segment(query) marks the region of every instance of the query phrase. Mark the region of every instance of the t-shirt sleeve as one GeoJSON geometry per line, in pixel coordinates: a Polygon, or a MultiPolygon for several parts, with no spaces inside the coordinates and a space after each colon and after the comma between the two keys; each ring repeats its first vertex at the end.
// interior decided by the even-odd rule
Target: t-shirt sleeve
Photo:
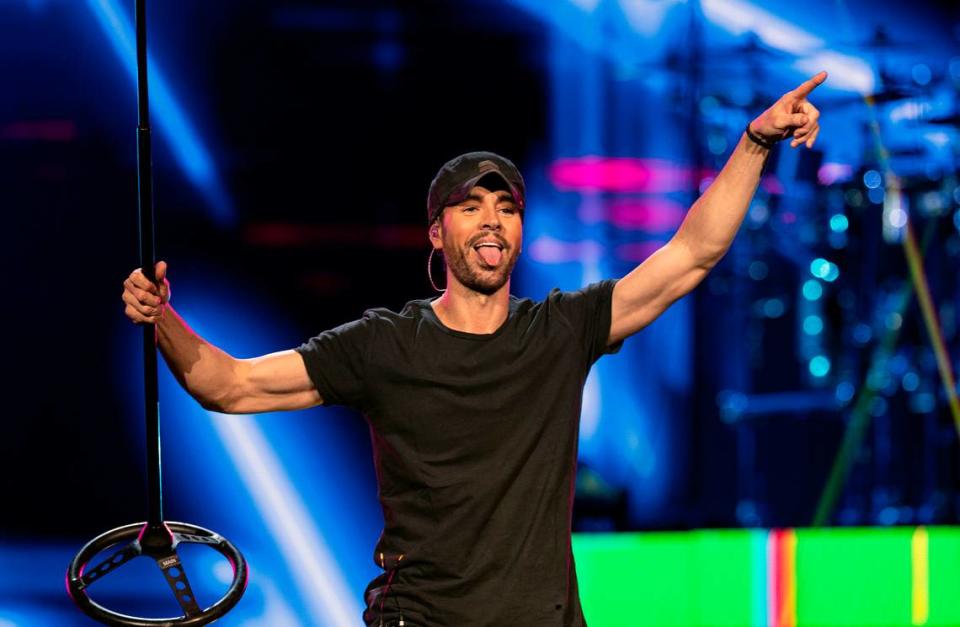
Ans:
{"type": "Polygon", "coordinates": [[[365,379],[369,349],[374,329],[374,322],[370,314],[365,314],[364,318],[341,325],[311,338],[294,350],[302,356],[309,376],[320,395],[325,405],[343,405],[363,411],[366,390],[365,379]]]}
{"type": "Polygon", "coordinates": [[[622,345],[622,341],[610,346],[607,345],[611,326],[613,289],[617,280],[610,279],[591,284],[579,290],[571,292],[562,292],[554,289],[549,298],[570,324],[575,332],[582,340],[582,347],[586,354],[588,364],[592,364],[605,354],[617,353],[622,345]]]}

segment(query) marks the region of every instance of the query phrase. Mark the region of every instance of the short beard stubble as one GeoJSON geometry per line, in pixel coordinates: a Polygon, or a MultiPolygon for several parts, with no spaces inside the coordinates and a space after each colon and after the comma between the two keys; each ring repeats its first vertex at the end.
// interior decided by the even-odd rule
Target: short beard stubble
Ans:
{"type": "Polygon", "coordinates": [[[499,267],[491,271],[476,270],[466,258],[473,249],[471,244],[464,250],[454,246],[444,247],[443,254],[444,262],[450,269],[457,280],[468,289],[486,295],[492,295],[501,289],[508,281],[519,255],[515,254],[512,249],[505,248],[503,252],[504,258],[499,267]],[[450,255],[446,252],[451,250],[454,254],[450,255]]]}

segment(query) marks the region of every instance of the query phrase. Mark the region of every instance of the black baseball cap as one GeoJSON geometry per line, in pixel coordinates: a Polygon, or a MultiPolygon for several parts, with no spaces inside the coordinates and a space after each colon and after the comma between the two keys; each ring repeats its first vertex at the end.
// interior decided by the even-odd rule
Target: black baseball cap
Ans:
{"type": "Polygon", "coordinates": [[[437,173],[430,186],[427,202],[428,224],[432,224],[440,215],[444,207],[464,200],[472,189],[480,180],[492,175],[500,178],[508,191],[512,194],[519,207],[522,218],[525,201],[525,187],[523,179],[517,168],[510,160],[491,152],[483,151],[464,153],[447,162],[437,173]]]}

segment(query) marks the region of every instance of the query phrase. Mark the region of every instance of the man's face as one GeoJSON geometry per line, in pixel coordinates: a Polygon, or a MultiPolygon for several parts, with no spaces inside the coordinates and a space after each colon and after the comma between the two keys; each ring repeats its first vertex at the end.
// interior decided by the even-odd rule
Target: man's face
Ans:
{"type": "Polygon", "coordinates": [[[439,229],[431,230],[431,240],[435,246],[442,249],[448,270],[447,281],[454,280],[471,290],[489,295],[498,291],[507,283],[520,252],[522,243],[522,223],[520,209],[509,191],[502,190],[494,191],[478,185],[472,188],[467,198],[458,204],[445,207],[439,220],[439,229]]]}

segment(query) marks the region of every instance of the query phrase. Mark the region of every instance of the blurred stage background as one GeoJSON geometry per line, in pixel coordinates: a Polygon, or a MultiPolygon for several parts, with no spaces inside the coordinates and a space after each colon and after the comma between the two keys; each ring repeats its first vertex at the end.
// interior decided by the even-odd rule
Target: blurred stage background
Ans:
{"type": "MultiPolygon", "coordinates": [[[[397,307],[427,295],[425,197],[431,177],[445,160],[466,150],[494,149],[519,163],[529,187],[524,254],[516,272],[513,293],[532,297],[625,273],[667,240],[731,150],[746,123],[787,90],[822,68],[831,76],[814,96],[823,124],[815,151],[777,149],[735,246],[700,288],[595,368],[585,391],[575,528],[583,601],[590,625],[960,625],[960,455],[955,380],[960,350],[960,184],[957,159],[960,11],[953,2],[699,0],[318,0],[149,2],[152,97],[159,256],[169,262],[175,305],[196,330],[237,357],[288,348],[373,306],[397,307]]],[[[0,187],[2,191],[6,407],[0,441],[0,626],[87,625],[63,592],[63,571],[80,546],[99,532],[145,518],[140,336],[122,315],[121,282],[137,263],[132,0],[5,0],[0,3],[0,187]]],[[[166,516],[215,529],[237,543],[252,565],[249,591],[223,625],[356,625],[365,583],[378,572],[370,556],[381,524],[365,422],[338,408],[236,418],[208,413],[191,401],[162,369],[161,396],[166,516]]],[[[104,581],[93,596],[120,610],[162,616],[178,611],[158,574],[147,567],[104,581]]],[[[230,568],[200,551],[190,574],[202,602],[217,599],[230,568]]]]}

